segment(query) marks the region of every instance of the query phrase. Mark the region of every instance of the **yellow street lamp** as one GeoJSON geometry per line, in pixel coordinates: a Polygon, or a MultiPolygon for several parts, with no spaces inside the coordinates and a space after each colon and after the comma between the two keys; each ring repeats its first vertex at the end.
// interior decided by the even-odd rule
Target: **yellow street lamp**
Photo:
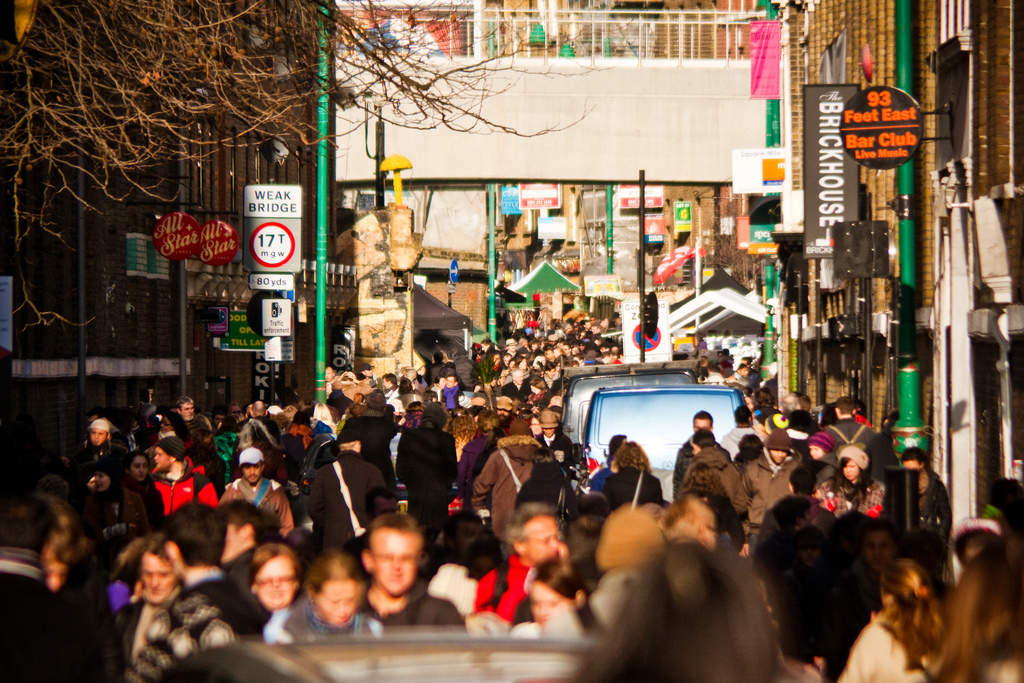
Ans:
{"type": "Polygon", "coordinates": [[[412,164],[406,157],[399,155],[392,155],[385,158],[380,167],[381,172],[385,172],[392,171],[395,196],[395,204],[401,206],[402,204],[402,192],[401,171],[412,169],[412,164]]]}

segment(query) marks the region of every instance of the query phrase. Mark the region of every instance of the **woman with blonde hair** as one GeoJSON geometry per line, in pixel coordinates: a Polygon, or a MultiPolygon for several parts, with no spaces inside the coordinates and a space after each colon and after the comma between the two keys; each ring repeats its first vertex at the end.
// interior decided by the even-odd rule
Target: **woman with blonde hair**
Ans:
{"type": "Polygon", "coordinates": [[[942,622],[938,601],[933,594],[928,576],[924,569],[912,560],[902,559],[891,563],[881,576],[882,609],[861,633],[851,651],[849,659],[838,683],[914,683],[930,679],[925,669],[939,650],[942,637],[942,622]]]}
{"type": "Polygon", "coordinates": [[[314,435],[323,434],[334,435],[337,428],[336,420],[329,406],[325,403],[315,402],[311,424],[314,435]]]}
{"type": "Polygon", "coordinates": [[[653,503],[659,505],[663,503],[661,482],[651,474],[650,462],[643,448],[635,441],[625,441],[616,451],[611,464],[612,473],[606,480],[602,491],[608,500],[611,511],[628,504],[634,507],[648,503],[653,503]]]}
{"type": "Polygon", "coordinates": [[[333,548],[324,551],[312,564],[307,572],[303,588],[303,594],[295,603],[288,618],[283,625],[278,642],[304,642],[341,634],[381,634],[381,624],[362,610],[366,588],[362,571],[357,561],[351,556],[333,548]]]}

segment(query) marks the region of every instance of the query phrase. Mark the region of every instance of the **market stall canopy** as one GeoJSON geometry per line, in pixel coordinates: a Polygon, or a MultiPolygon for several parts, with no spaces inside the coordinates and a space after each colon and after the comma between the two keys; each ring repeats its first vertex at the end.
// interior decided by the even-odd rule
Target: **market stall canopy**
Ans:
{"type": "Polygon", "coordinates": [[[762,333],[766,316],[765,309],[754,292],[748,290],[722,270],[718,270],[713,276],[703,283],[701,294],[692,296],[680,303],[669,313],[669,334],[676,334],[685,328],[694,328],[703,334],[726,335],[758,335],[762,333]]]}
{"type": "Polygon", "coordinates": [[[415,286],[414,291],[413,314],[413,323],[414,331],[427,330],[472,330],[472,322],[469,317],[454,310],[427,292],[421,286],[415,286]]]}
{"type": "Polygon", "coordinates": [[[539,265],[518,281],[512,284],[509,288],[524,295],[531,295],[539,293],[547,293],[565,291],[575,292],[579,290],[578,286],[563,275],[553,266],[545,261],[539,265]]]}

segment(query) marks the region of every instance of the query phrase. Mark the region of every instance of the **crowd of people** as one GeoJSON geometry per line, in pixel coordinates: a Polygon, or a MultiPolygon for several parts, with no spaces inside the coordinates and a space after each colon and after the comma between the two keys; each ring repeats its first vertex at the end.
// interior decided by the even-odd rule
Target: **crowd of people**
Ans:
{"type": "Polygon", "coordinates": [[[845,397],[815,412],[806,396],[780,394],[773,381],[761,382],[756,361],[700,351],[692,364],[702,380],[735,385],[747,399],[735,412],[735,429],[717,429],[709,412],[679,417],[693,431],[679,451],[670,492],[652,472],[641,435],[617,435],[603,464],[587,461],[560,429],[565,368],[622,361],[611,322],[584,318],[509,338],[502,347],[486,340],[461,359],[438,352],[425,366],[377,376],[369,364],[325,378],[326,401],[215,406],[205,413],[187,396],[170,407],[94,408],[80,450],[63,459],[43,448],[28,415],[3,426],[5,474],[0,499],[0,599],[8,611],[0,627],[0,649],[11,681],[155,681],[189,654],[249,637],[272,643],[294,643],[423,627],[526,638],[590,638],[595,645],[577,672],[579,681],[1024,681],[1023,489],[1015,479],[995,482],[984,517],[953,521],[947,492],[926,451],[910,447],[897,456],[886,430],[875,431],[856,401],[845,397]],[[918,519],[897,519],[887,505],[886,476],[893,466],[916,472],[918,519]]]}

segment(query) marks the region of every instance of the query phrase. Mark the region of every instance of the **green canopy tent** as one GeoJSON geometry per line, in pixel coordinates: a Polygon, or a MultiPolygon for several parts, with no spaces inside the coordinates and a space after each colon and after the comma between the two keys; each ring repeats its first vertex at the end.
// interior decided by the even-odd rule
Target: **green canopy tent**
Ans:
{"type": "Polygon", "coordinates": [[[529,299],[535,294],[567,291],[572,292],[578,292],[580,287],[568,279],[553,266],[545,261],[540,264],[529,273],[508,287],[510,289],[523,295],[529,299]]]}

